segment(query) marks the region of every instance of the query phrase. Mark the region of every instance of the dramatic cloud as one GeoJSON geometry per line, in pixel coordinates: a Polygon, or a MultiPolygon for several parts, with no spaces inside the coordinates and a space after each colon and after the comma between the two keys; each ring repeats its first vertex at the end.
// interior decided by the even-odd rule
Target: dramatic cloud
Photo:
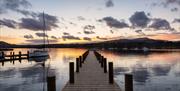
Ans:
{"type": "Polygon", "coordinates": [[[33,36],[29,34],[30,35],[24,35],[24,38],[29,39],[33,39],[34,37],[33,36]]]}
{"type": "Polygon", "coordinates": [[[113,0],[107,0],[105,5],[106,5],[107,8],[115,6],[114,5],[113,0]]]}
{"type": "Polygon", "coordinates": [[[44,14],[45,22],[45,27],[43,24],[43,13],[39,13],[37,17],[35,18],[23,18],[21,19],[21,23],[19,23],[20,28],[28,29],[31,30],[36,31],[43,30],[45,28],[47,30],[52,30],[53,28],[57,28],[58,27],[57,22],[58,24],[58,20],[56,16],[48,15],[49,14],[44,14]]]}
{"type": "Polygon", "coordinates": [[[154,19],[151,21],[153,21],[151,25],[148,27],[152,28],[157,29],[160,30],[158,29],[167,30],[172,30],[172,29],[168,21],[164,19],[156,18],[158,19],[154,19]]]}
{"type": "Polygon", "coordinates": [[[51,36],[52,39],[59,39],[55,36],[51,36]]]}
{"type": "Polygon", "coordinates": [[[0,25],[5,26],[11,28],[16,28],[17,26],[17,22],[13,20],[7,19],[4,19],[0,20],[0,25]]]}
{"type": "Polygon", "coordinates": [[[62,36],[62,37],[65,41],[66,39],[73,40],[80,40],[80,38],[78,37],[72,36],[74,35],[65,35],[67,36],[62,36]]]}
{"type": "Polygon", "coordinates": [[[33,15],[33,12],[25,10],[26,9],[32,6],[31,3],[30,3],[26,0],[1,0],[0,3],[0,14],[8,12],[8,10],[14,11],[15,12],[20,13],[27,16],[28,15],[33,15]]]}
{"type": "Polygon", "coordinates": [[[173,20],[173,23],[180,23],[180,19],[177,18],[173,20]]]}
{"type": "Polygon", "coordinates": [[[95,37],[98,39],[103,40],[107,40],[107,38],[102,38],[98,36],[95,37]]]}
{"type": "Polygon", "coordinates": [[[124,22],[119,21],[115,19],[112,17],[105,17],[101,20],[98,21],[100,22],[105,21],[108,26],[112,28],[112,27],[115,28],[122,28],[129,27],[127,26],[129,25],[124,22]]]}
{"type": "Polygon", "coordinates": [[[48,35],[44,33],[34,33],[39,37],[48,37],[48,35]]]}
{"type": "Polygon", "coordinates": [[[87,37],[84,37],[83,40],[91,41],[91,38],[87,37]]]}
{"type": "Polygon", "coordinates": [[[141,12],[135,12],[129,19],[132,24],[133,27],[146,27],[147,25],[150,21],[150,20],[147,16],[143,11],[139,11],[141,12]]]}

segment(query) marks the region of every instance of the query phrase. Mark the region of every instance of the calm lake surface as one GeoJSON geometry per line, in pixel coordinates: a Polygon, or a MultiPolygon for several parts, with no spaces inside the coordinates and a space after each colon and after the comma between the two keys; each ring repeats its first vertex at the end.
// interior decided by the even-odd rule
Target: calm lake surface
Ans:
{"type": "MultiPolygon", "coordinates": [[[[124,89],[124,74],[127,73],[132,73],[134,78],[134,91],[180,91],[180,52],[169,52],[159,53],[139,54],[125,53],[121,53],[110,51],[100,51],[100,53],[106,57],[108,61],[112,61],[114,64],[114,69],[115,81],[119,84],[122,89],[124,89]]],[[[45,63],[45,67],[42,66],[43,62],[37,62],[37,60],[22,60],[21,62],[17,61],[13,62],[5,62],[3,66],[1,62],[0,65],[0,91],[47,91],[46,82],[44,79],[46,76],[46,72],[49,66],[54,73],[56,77],[56,90],[59,91],[61,90],[68,80],[69,64],[70,61],[75,61],[75,58],[82,54],[86,49],[61,48],[57,49],[50,49],[50,59],[48,59],[45,63]]],[[[15,49],[13,50],[17,53],[22,50],[22,53],[26,53],[28,49],[15,49]]]]}

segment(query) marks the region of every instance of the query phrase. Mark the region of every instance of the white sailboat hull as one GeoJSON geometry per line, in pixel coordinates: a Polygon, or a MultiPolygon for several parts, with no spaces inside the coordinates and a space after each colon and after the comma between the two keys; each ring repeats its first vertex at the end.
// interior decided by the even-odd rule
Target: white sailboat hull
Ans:
{"type": "Polygon", "coordinates": [[[31,53],[29,53],[29,57],[31,58],[36,57],[49,57],[48,51],[38,51],[40,50],[36,51],[38,50],[34,51],[31,53]]]}

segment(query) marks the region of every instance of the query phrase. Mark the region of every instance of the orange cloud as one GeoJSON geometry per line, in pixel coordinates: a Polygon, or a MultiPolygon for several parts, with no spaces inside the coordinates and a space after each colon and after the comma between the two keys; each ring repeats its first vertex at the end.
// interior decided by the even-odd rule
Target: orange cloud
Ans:
{"type": "Polygon", "coordinates": [[[154,39],[163,40],[176,41],[180,40],[180,34],[156,34],[158,35],[148,36],[148,38],[154,39]]]}

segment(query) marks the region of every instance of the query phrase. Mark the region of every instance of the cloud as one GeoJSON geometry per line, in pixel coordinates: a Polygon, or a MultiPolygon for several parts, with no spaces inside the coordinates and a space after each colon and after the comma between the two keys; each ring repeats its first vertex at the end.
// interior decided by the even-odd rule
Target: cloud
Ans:
{"type": "Polygon", "coordinates": [[[59,39],[55,36],[51,36],[52,39],[59,39]]]}
{"type": "Polygon", "coordinates": [[[83,37],[83,40],[91,41],[92,39],[88,37],[83,37]]]}
{"type": "Polygon", "coordinates": [[[31,7],[32,6],[31,3],[26,0],[1,0],[0,3],[0,14],[2,14],[8,12],[9,10],[12,11],[23,14],[23,15],[27,15],[28,12],[30,15],[30,11],[24,10],[31,7]]]}
{"type": "Polygon", "coordinates": [[[17,28],[17,22],[13,20],[7,19],[3,18],[5,19],[0,20],[0,25],[1,25],[11,28],[17,28]]]}
{"type": "Polygon", "coordinates": [[[165,4],[163,5],[166,6],[173,4],[178,5],[180,6],[180,0],[166,0],[161,4],[165,4]]]}
{"type": "Polygon", "coordinates": [[[138,11],[134,13],[129,19],[132,24],[133,27],[146,27],[147,25],[150,21],[150,20],[147,16],[144,11],[140,11],[139,13],[138,11]]]}
{"type": "Polygon", "coordinates": [[[114,17],[105,17],[101,20],[98,21],[100,22],[105,21],[108,26],[112,28],[112,27],[115,28],[124,28],[129,26],[127,23],[119,21],[118,20],[113,18],[114,17]]]}
{"type": "MultiPolygon", "coordinates": [[[[44,40],[42,39],[34,39],[32,40],[25,40],[28,42],[35,44],[44,44],[44,40]]],[[[50,40],[49,38],[48,42],[51,43],[57,43],[59,41],[57,40],[50,40]]]]}
{"type": "Polygon", "coordinates": [[[105,5],[107,8],[115,6],[114,5],[113,0],[107,0],[105,4],[105,5]]]}
{"type": "Polygon", "coordinates": [[[65,32],[62,34],[67,35],[71,35],[69,33],[65,32]]]}
{"type": "Polygon", "coordinates": [[[174,7],[176,8],[172,8],[171,11],[173,12],[177,12],[178,10],[178,8],[174,7]]]}
{"type": "Polygon", "coordinates": [[[96,32],[92,31],[88,31],[84,30],[84,33],[87,34],[94,34],[96,32]]]}
{"type": "Polygon", "coordinates": [[[141,35],[145,35],[145,33],[141,30],[135,30],[135,32],[141,35]]]}
{"type": "Polygon", "coordinates": [[[95,26],[93,25],[85,25],[83,29],[86,30],[94,30],[95,28],[95,26]]]}
{"type": "Polygon", "coordinates": [[[62,37],[65,41],[66,39],[73,40],[80,40],[80,38],[78,37],[72,36],[74,35],[65,35],[67,36],[62,36],[62,37]]]}
{"type": "Polygon", "coordinates": [[[115,32],[112,30],[109,31],[113,34],[115,32]]]}
{"type": "Polygon", "coordinates": [[[103,40],[107,40],[107,38],[102,38],[98,36],[95,37],[98,39],[103,40]]]}
{"type": "Polygon", "coordinates": [[[48,35],[44,33],[34,33],[39,37],[48,37],[48,35]]]}
{"type": "Polygon", "coordinates": [[[86,20],[85,19],[85,18],[81,16],[79,16],[76,18],[80,21],[86,20]]]}
{"type": "Polygon", "coordinates": [[[179,19],[177,18],[176,17],[173,21],[173,23],[180,23],[180,17],[179,19]]]}
{"type": "Polygon", "coordinates": [[[24,38],[29,39],[33,39],[34,37],[33,36],[29,34],[30,35],[24,35],[24,38]]]}
{"type": "Polygon", "coordinates": [[[165,30],[172,30],[172,29],[168,21],[164,19],[158,18],[154,19],[152,21],[152,24],[148,27],[152,28],[160,30],[160,29],[165,30]]]}
{"type": "MultiPolygon", "coordinates": [[[[21,23],[19,23],[20,28],[27,29],[35,31],[43,30],[44,29],[43,20],[43,13],[39,13],[35,18],[21,18],[21,23]]],[[[57,28],[58,27],[57,22],[58,24],[58,20],[56,16],[53,16],[48,14],[44,14],[45,20],[45,29],[48,30],[52,30],[53,28],[57,28]]]]}

